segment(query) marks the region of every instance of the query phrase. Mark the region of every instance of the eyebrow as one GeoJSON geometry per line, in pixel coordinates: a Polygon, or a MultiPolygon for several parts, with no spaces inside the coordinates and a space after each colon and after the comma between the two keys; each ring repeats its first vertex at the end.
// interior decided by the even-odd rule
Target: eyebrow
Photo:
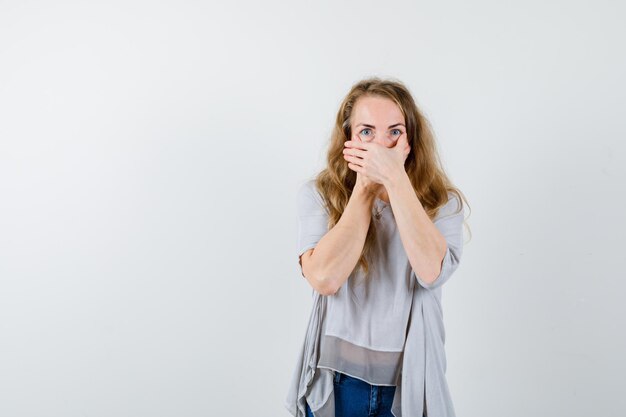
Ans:
{"type": "MultiPolygon", "coordinates": [[[[406,128],[407,127],[403,124],[401,123],[398,123],[391,125],[387,128],[390,128],[398,126],[402,126],[406,128]]],[[[372,125],[362,123],[356,125],[357,127],[361,125],[370,128],[376,128],[372,125]]]]}

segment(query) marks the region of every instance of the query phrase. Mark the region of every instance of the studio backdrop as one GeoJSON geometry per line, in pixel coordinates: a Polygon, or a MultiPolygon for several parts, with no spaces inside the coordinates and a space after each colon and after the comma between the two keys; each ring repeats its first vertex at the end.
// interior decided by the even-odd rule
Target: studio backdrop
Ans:
{"type": "Polygon", "coordinates": [[[8,417],[289,416],[284,401],[312,305],[312,288],[300,273],[296,253],[296,191],[324,167],[331,132],[341,100],[357,80],[372,76],[398,79],[408,87],[432,126],[445,170],[468,199],[467,233],[461,265],[443,289],[448,383],[458,417],[621,416],[626,408],[626,387],[625,284],[621,258],[624,247],[626,166],[625,5],[611,1],[456,1],[240,2],[115,0],[111,1],[0,1],[0,415],[8,417]]]}

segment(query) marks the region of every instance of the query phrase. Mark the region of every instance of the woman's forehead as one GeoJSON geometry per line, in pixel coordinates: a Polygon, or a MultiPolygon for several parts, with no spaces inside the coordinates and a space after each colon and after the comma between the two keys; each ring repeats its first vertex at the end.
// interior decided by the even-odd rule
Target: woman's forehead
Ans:
{"type": "Polygon", "coordinates": [[[361,97],[357,102],[354,109],[353,119],[354,125],[364,124],[375,125],[376,127],[387,128],[392,125],[405,122],[403,114],[399,107],[396,103],[389,99],[381,97],[361,97]]]}

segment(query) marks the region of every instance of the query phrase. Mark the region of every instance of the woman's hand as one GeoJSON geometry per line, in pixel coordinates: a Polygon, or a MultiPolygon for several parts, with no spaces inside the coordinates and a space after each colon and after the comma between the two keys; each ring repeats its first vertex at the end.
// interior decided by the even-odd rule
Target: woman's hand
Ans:
{"type": "Polygon", "coordinates": [[[372,181],[365,175],[357,172],[356,176],[356,180],[355,189],[360,188],[364,189],[367,193],[372,195],[376,197],[382,193],[384,189],[383,185],[372,181]]]}
{"type": "Polygon", "coordinates": [[[410,152],[410,147],[405,132],[398,139],[394,147],[388,148],[375,142],[363,142],[357,137],[344,143],[344,157],[348,162],[348,167],[357,173],[357,184],[359,181],[367,187],[375,187],[372,183],[383,186],[393,180],[400,173],[404,172],[404,163],[410,152]]]}
{"type": "MultiPolygon", "coordinates": [[[[362,188],[368,193],[372,195],[377,196],[383,191],[384,187],[380,184],[373,181],[368,177],[364,174],[357,172],[356,175],[356,181],[355,188],[362,188]]],[[[358,135],[354,135],[352,140],[356,142],[362,142],[358,135]]],[[[345,158],[348,148],[344,147],[344,159],[348,158],[345,158]]],[[[348,165],[350,168],[350,164],[348,161],[348,165]]]]}

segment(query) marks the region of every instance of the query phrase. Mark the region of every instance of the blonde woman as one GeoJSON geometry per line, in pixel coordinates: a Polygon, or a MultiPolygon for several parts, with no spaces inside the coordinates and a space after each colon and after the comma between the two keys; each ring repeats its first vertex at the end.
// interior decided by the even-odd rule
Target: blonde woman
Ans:
{"type": "Polygon", "coordinates": [[[404,416],[454,417],[455,413],[446,379],[445,334],[441,301],[442,287],[458,267],[463,249],[464,197],[446,176],[439,159],[432,130],[406,87],[398,80],[383,80],[376,77],[360,81],[352,87],[340,106],[327,155],[327,167],[315,177],[302,184],[297,195],[298,221],[298,255],[302,275],[313,289],[313,306],[304,340],[285,405],[293,416],[327,417],[404,416]]]}

